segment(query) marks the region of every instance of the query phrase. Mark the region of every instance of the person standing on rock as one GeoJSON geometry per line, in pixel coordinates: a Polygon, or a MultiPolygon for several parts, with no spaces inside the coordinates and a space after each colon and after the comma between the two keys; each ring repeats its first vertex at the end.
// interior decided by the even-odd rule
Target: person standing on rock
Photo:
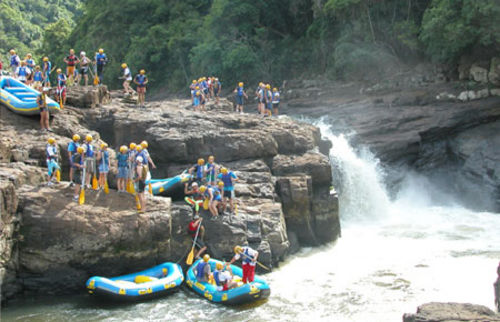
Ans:
{"type": "Polygon", "coordinates": [[[125,192],[126,190],[126,182],[128,175],[128,150],[127,146],[123,145],[119,148],[119,152],[116,157],[117,159],[117,166],[118,170],[117,181],[118,192],[125,192]]]}
{"type": "Polygon", "coordinates": [[[128,173],[127,184],[130,182],[129,190],[133,188],[133,184],[132,183],[134,179],[135,164],[135,160],[137,152],[136,150],[137,146],[136,143],[132,142],[129,144],[128,159],[128,173]]]}
{"type": "Polygon", "coordinates": [[[47,98],[49,94],[50,88],[45,87],[41,90],[43,91],[38,95],[37,99],[37,103],[40,113],[40,120],[41,130],[44,131],[52,131],[49,126],[49,112],[47,104],[47,98]]]}
{"type": "Polygon", "coordinates": [[[241,115],[243,112],[244,98],[248,99],[248,97],[245,91],[244,90],[244,84],[243,82],[239,82],[238,85],[239,86],[235,88],[234,93],[236,93],[236,102],[237,106],[236,107],[238,113],[238,110],[241,115]]]}
{"type": "Polygon", "coordinates": [[[208,202],[208,208],[210,212],[212,215],[212,219],[214,219],[218,217],[217,203],[221,201],[221,197],[220,194],[217,194],[217,188],[213,187],[208,187],[204,185],[203,185],[199,188],[204,197],[208,202]]]}
{"type": "Polygon", "coordinates": [[[146,176],[148,171],[148,167],[144,163],[143,157],[139,155],[136,159],[135,172],[136,176],[135,181],[137,184],[137,192],[139,200],[140,208],[139,212],[142,213],[146,211],[146,203],[145,196],[146,176]]]}
{"type": "Polygon", "coordinates": [[[75,77],[75,68],[76,64],[80,63],[80,61],[76,55],[74,49],[70,49],[69,54],[68,56],[64,58],[64,61],[67,65],[67,72],[66,74],[67,78],[70,82],[70,83],[74,81],[75,77]]]}
{"type": "Polygon", "coordinates": [[[205,182],[206,180],[207,185],[214,186],[216,185],[216,179],[219,166],[214,163],[215,158],[213,157],[215,156],[210,156],[209,155],[207,164],[205,166],[204,173],[206,177],[205,182]]]}
{"type": "Polygon", "coordinates": [[[277,88],[273,88],[272,99],[272,104],[274,116],[278,116],[280,101],[280,93],[277,88]]]}
{"type": "Polygon", "coordinates": [[[63,105],[64,107],[66,104],[66,91],[67,79],[66,75],[62,73],[62,71],[59,67],[56,72],[57,72],[57,89],[56,93],[58,98],[59,103],[63,105]]]}
{"type": "Polygon", "coordinates": [[[33,82],[33,80],[35,69],[36,64],[34,58],[33,60],[32,55],[33,54],[29,53],[26,55],[26,59],[25,59],[27,67],[28,68],[30,72],[27,79],[27,85],[31,85],[33,82]]]}
{"type": "Polygon", "coordinates": [[[202,157],[197,160],[197,164],[193,165],[188,171],[188,172],[191,176],[191,180],[189,181],[193,181],[200,185],[203,183],[204,179],[204,167],[205,161],[202,157]]]}
{"type": "Polygon", "coordinates": [[[122,76],[119,78],[124,80],[122,85],[124,90],[124,94],[127,95],[133,95],[134,93],[133,89],[130,86],[130,84],[132,80],[132,75],[130,69],[127,65],[126,63],[122,63],[121,67],[122,69],[122,76]]]}
{"type": "Polygon", "coordinates": [[[207,247],[204,242],[205,227],[201,224],[202,219],[198,216],[200,215],[195,215],[188,225],[188,231],[193,241],[194,242],[196,235],[197,230],[198,232],[198,226],[200,226],[199,232],[199,236],[196,240],[195,248],[196,246],[198,248],[198,252],[196,253],[195,258],[197,259],[206,251],[207,247]]]}
{"type": "Polygon", "coordinates": [[[99,85],[102,84],[103,80],[103,73],[104,67],[108,61],[108,59],[102,48],[100,48],[97,53],[96,53],[94,62],[96,65],[96,72],[99,79],[99,85]]]}
{"type": "MultiPolygon", "coordinates": [[[[153,169],[156,169],[156,166],[153,161],[148,151],[148,142],[144,140],[144,141],[141,142],[142,154],[143,157],[146,165],[150,164],[153,169]]],[[[149,177],[148,180],[150,179],[149,177]]],[[[150,178],[150,175],[149,176],[150,178]]]]}
{"type": "Polygon", "coordinates": [[[56,173],[58,171],[60,171],[60,167],[58,163],[59,153],[58,154],[58,149],[56,144],[56,140],[52,137],[50,137],[46,146],[46,161],[48,169],[48,173],[47,177],[49,186],[53,185],[54,182],[57,182],[56,173]]]}
{"type": "Polygon", "coordinates": [[[136,75],[134,79],[134,83],[137,85],[137,89],[138,99],[137,103],[139,107],[145,108],[145,100],[146,86],[148,83],[148,79],[146,75],[145,74],[145,70],[141,68],[140,73],[136,75]]]}
{"type": "Polygon", "coordinates": [[[85,52],[83,50],[80,54],[80,58],[79,62],[80,66],[80,71],[77,76],[77,84],[80,85],[80,82],[83,75],[85,87],[86,86],[88,86],[88,79],[89,67],[91,63],[91,60],[87,57],[85,52]]]}
{"type": "Polygon", "coordinates": [[[256,96],[258,100],[258,114],[264,114],[265,107],[264,106],[265,101],[264,90],[265,90],[264,85],[261,81],[256,91],[256,96]]]}
{"type": "Polygon", "coordinates": [[[228,199],[229,200],[230,208],[231,213],[234,213],[234,206],[233,202],[234,198],[234,183],[239,180],[237,176],[232,172],[228,170],[226,167],[221,168],[221,173],[216,177],[224,183],[223,190],[223,199],[222,208],[224,212],[227,208],[228,199]]]}
{"type": "Polygon", "coordinates": [[[242,263],[243,275],[242,279],[243,283],[250,283],[254,281],[255,272],[255,268],[259,253],[255,250],[246,245],[242,247],[238,245],[234,247],[235,256],[231,259],[230,264],[234,263],[237,260],[242,259],[242,263]]]}
{"type": "Polygon", "coordinates": [[[92,188],[90,184],[92,176],[95,175],[96,171],[95,153],[94,148],[92,144],[93,139],[92,135],[88,134],[85,138],[85,153],[84,157],[86,172],[86,176],[84,184],[85,184],[88,189],[92,188]]]}
{"type": "Polygon", "coordinates": [[[110,160],[109,151],[107,150],[108,146],[107,143],[101,143],[101,148],[98,152],[97,157],[99,164],[98,168],[99,172],[99,189],[103,189],[104,188],[107,181],[107,175],[109,171],[110,165],[110,160]]]}
{"type": "Polygon", "coordinates": [[[51,86],[50,79],[50,75],[52,71],[51,68],[52,65],[48,57],[44,57],[43,59],[42,68],[43,82],[43,86],[49,87],[51,86]]]}
{"type": "Polygon", "coordinates": [[[79,140],[80,142],[80,137],[78,134],[74,134],[72,138],[72,140],[68,145],[68,149],[67,147],[68,152],[69,164],[70,165],[69,174],[70,186],[74,185],[73,181],[74,169],[73,164],[72,166],[73,155],[77,153],[77,150],[80,145],[79,140]]]}
{"type": "Polygon", "coordinates": [[[83,160],[84,162],[84,157],[85,149],[83,146],[79,146],[76,151],[76,153],[72,155],[72,158],[70,163],[74,174],[73,175],[72,183],[75,186],[74,191],[73,201],[78,202],[79,200],[79,195],[81,186],[84,182],[85,178],[83,178],[82,170],[85,166],[83,160]]]}
{"type": "Polygon", "coordinates": [[[11,49],[10,52],[10,60],[11,76],[15,78],[17,69],[20,65],[21,61],[19,57],[14,49],[11,49]]]}
{"type": "Polygon", "coordinates": [[[222,87],[221,83],[218,78],[215,78],[213,84],[213,90],[214,96],[216,100],[216,104],[219,105],[220,97],[220,93],[222,89],[222,87]]]}

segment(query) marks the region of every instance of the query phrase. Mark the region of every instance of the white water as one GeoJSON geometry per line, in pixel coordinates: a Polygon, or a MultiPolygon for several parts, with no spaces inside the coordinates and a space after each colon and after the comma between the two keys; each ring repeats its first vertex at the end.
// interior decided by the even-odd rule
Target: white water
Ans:
{"type": "Polygon", "coordinates": [[[409,174],[396,200],[390,200],[384,188],[382,175],[376,159],[367,151],[355,152],[344,137],[332,135],[327,126],[320,123],[321,131],[332,141],[331,159],[342,180],[342,185],[338,186],[343,236],[335,244],[313,249],[304,249],[266,277],[271,285],[272,293],[269,301],[257,307],[241,308],[228,308],[210,303],[189,293],[182,292],[170,297],[149,302],[117,307],[96,307],[84,298],[54,298],[12,306],[3,312],[2,320],[46,321],[87,320],[127,321],[158,320],[213,320],[232,321],[237,320],[326,321],[401,321],[402,313],[415,311],[418,305],[432,301],[445,301],[468,302],[485,305],[493,309],[493,283],[496,277],[496,268],[500,259],[500,214],[475,212],[453,205],[453,198],[440,194],[423,178],[409,174]],[[444,201],[442,206],[431,201],[436,199],[444,201]]]}

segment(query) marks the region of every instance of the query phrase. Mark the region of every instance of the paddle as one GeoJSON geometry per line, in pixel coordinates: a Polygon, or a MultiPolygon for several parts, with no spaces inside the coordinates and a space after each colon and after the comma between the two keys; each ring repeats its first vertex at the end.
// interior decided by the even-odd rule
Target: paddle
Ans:
{"type": "Polygon", "coordinates": [[[85,186],[85,181],[86,169],[84,166],[82,176],[81,183],[80,187],[81,187],[79,199],[79,204],[82,205],[84,204],[85,200],[85,190],[84,192],[85,186]]]}
{"type": "MultiPolygon", "coordinates": [[[[267,267],[258,261],[256,261],[257,264],[263,268],[269,271],[270,271],[270,268],[267,267]]],[[[243,253],[239,253],[242,255],[246,257],[247,258],[252,260],[253,258],[247,255],[242,252],[243,253]]]]}
{"type": "Polygon", "coordinates": [[[206,197],[203,203],[203,208],[204,210],[208,210],[209,208],[209,199],[207,198],[206,197]]]}
{"type": "Polygon", "coordinates": [[[97,63],[95,66],[96,70],[95,68],[95,73],[93,81],[93,84],[97,86],[97,84],[98,86],[100,81],[99,79],[97,71],[97,63]]]}
{"type": "Polygon", "coordinates": [[[192,265],[194,257],[194,250],[196,243],[198,235],[202,222],[203,219],[200,219],[200,221],[198,225],[194,240],[191,250],[187,257],[186,262],[187,265],[192,265]]]}
{"type": "Polygon", "coordinates": [[[57,182],[60,182],[61,178],[61,174],[59,169],[57,169],[56,172],[56,178],[57,182]]]}
{"type": "Polygon", "coordinates": [[[104,191],[106,195],[107,194],[109,193],[109,188],[107,179],[105,179],[104,191]]]}

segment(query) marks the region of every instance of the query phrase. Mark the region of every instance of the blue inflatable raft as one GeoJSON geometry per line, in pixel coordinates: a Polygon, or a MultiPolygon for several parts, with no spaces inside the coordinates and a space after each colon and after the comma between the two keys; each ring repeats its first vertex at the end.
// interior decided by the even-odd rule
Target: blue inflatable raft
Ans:
{"type": "Polygon", "coordinates": [[[126,301],[143,300],[165,295],[177,291],[184,280],[184,276],[180,265],[173,263],[167,262],[143,271],[127,275],[109,278],[98,276],[92,277],[85,283],[89,293],[99,295],[113,300],[126,301]]]}
{"type": "Polygon", "coordinates": [[[151,184],[152,190],[153,195],[166,195],[170,193],[174,188],[178,186],[178,184],[188,182],[191,177],[191,175],[185,171],[178,175],[171,178],[161,179],[152,179],[146,180],[146,185],[151,184]]]}
{"type": "MultiPolygon", "coordinates": [[[[198,264],[203,259],[199,259],[189,268],[186,274],[186,283],[193,291],[211,301],[228,305],[236,305],[248,303],[268,298],[270,295],[270,286],[262,279],[256,276],[252,283],[243,284],[242,281],[238,283],[238,287],[225,291],[218,291],[217,286],[213,284],[204,282],[198,282],[194,270],[198,264]]],[[[234,277],[242,278],[242,269],[234,265],[231,265],[231,269],[234,277]]],[[[212,272],[215,270],[216,265],[219,261],[211,258],[209,262],[212,272]]]]}
{"type": "MultiPolygon", "coordinates": [[[[25,115],[35,115],[39,114],[39,108],[36,100],[40,93],[32,88],[17,80],[11,77],[0,77],[0,102],[6,106],[14,112],[25,115]]],[[[50,113],[58,112],[60,108],[59,104],[47,97],[47,103],[50,113]]]]}

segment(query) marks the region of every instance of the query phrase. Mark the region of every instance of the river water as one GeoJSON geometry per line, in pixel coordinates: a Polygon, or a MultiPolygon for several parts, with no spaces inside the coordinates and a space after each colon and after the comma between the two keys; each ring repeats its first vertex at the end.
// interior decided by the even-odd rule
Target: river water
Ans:
{"type": "Polygon", "coordinates": [[[342,237],[336,243],[317,248],[303,249],[265,277],[271,285],[272,293],[268,301],[257,306],[230,308],[213,304],[186,291],[181,291],[170,297],[139,304],[115,305],[97,303],[87,295],[24,300],[12,303],[1,311],[1,321],[159,321],[168,320],[267,321],[271,320],[292,321],[401,321],[403,312],[414,312],[419,304],[434,301],[472,302],[493,308],[493,284],[500,255],[500,214],[471,211],[453,204],[453,198],[442,194],[431,186],[426,179],[413,174],[408,175],[396,197],[390,200],[383,184],[383,175],[375,158],[366,150],[354,150],[344,135],[333,135],[324,123],[319,123],[323,135],[332,141],[331,157],[339,194],[342,226],[342,237]]]}

